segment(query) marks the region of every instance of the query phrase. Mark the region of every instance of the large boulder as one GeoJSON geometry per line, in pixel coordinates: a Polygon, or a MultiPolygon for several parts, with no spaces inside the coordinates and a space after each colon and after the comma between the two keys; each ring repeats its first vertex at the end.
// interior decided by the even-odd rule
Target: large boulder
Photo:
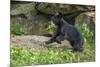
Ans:
{"type": "Polygon", "coordinates": [[[80,14],[76,19],[76,23],[79,25],[80,24],[86,23],[88,26],[91,32],[95,33],[95,12],[93,10],[92,12],[88,12],[80,14]]]}
{"type": "MultiPolygon", "coordinates": [[[[61,12],[63,15],[67,15],[70,14],[75,15],[76,13],[78,14],[82,14],[78,12],[82,12],[86,11],[84,12],[94,11],[95,9],[95,7],[93,6],[77,5],[61,4],[55,3],[57,4],[51,3],[42,3],[30,2],[12,1],[11,4],[11,32],[15,34],[29,34],[42,35],[46,33],[48,34],[51,33],[46,30],[47,26],[48,22],[47,24],[49,18],[47,18],[53,14],[57,11],[57,12],[61,12]]],[[[84,20],[85,20],[85,16],[84,18],[81,19],[84,20]]],[[[89,17],[88,19],[90,19],[89,17]]]]}
{"type": "Polygon", "coordinates": [[[63,14],[76,13],[74,12],[85,11],[94,11],[95,10],[94,6],[78,5],[65,4],[51,3],[38,3],[37,7],[36,5],[37,10],[38,10],[44,13],[49,14],[54,14],[54,12],[59,12],[63,14]]]}

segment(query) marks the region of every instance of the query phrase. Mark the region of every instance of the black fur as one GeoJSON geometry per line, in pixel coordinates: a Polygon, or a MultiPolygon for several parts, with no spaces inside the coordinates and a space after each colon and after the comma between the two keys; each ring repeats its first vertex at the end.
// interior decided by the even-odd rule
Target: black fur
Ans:
{"type": "Polygon", "coordinates": [[[45,43],[47,44],[51,43],[56,42],[61,44],[61,41],[65,40],[65,39],[69,41],[71,43],[71,47],[72,46],[74,51],[82,51],[83,49],[83,41],[84,43],[83,37],[80,31],[74,26],[70,24],[64,20],[61,14],[57,13],[51,18],[51,22],[55,24],[57,26],[58,26],[57,32],[55,36],[53,37],[48,41],[45,43]]]}

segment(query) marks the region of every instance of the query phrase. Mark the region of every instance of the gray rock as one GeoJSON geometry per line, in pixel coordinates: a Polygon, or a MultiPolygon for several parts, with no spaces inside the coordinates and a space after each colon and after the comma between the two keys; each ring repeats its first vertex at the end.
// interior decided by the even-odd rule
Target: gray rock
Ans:
{"type": "Polygon", "coordinates": [[[58,47],[62,48],[63,47],[67,49],[68,48],[72,48],[69,43],[68,41],[63,41],[62,44],[53,43],[49,44],[45,44],[45,41],[47,41],[51,38],[49,37],[42,36],[32,35],[29,35],[25,36],[11,36],[11,47],[15,47],[27,49],[38,50],[43,50],[47,48],[53,47],[57,47],[58,49],[58,47]]]}

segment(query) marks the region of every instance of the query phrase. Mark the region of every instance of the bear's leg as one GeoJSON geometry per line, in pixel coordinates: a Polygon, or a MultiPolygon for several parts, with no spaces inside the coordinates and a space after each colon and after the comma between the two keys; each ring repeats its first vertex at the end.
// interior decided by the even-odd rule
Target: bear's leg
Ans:
{"type": "Polygon", "coordinates": [[[73,51],[77,51],[82,52],[83,50],[82,44],[81,46],[76,40],[73,45],[73,51]]]}
{"type": "Polygon", "coordinates": [[[52,38],[48,41],[44,42],[47,44],[49,44],[55,42],[55,38],[57,37],[54,37],[52,38]]]}
{"type": "Polygon", "coordinates": [[[60,44],[62,43],[60,42],[64,40],[64,36],[62,35],[60,35],[56,37],[55,41],[60,44]]]}
{"type": "Polygon", "coordinates": [[[70,41],[71,46],[74,47],[74,41],[70,41]]]}
{"type": "Polygon", "coordinates": [[[59,31],[57,31],[56,35],[50,39],[51,40],[44,42],[47,44],[49,44],[55,42],[57,41],[55,40],[58,35],[59,37],[60,32],[59,34],[59,31]]]}

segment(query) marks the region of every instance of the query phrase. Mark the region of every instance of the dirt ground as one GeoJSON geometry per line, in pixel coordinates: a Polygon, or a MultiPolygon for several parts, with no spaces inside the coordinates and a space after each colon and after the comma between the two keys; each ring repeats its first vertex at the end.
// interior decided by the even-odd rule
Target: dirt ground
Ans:
{"type": "Polygon", "coordinates": [[[44,50],[44,49],[53,47],[54,46],[63,48],[62,47],[68,48],[72,48],[71,47],[68,41],[64,40],[66,41],[62,41],[62,44],[57,44],[56,42],[49,44],[45,44],[45,41],[47,41],[51,38],[49,37],[42,36],[32,35],[28,35],[16,36],[12,36],[11,34],[11,47],[15,47],[28,49],[37,50],[44,50]]]}

